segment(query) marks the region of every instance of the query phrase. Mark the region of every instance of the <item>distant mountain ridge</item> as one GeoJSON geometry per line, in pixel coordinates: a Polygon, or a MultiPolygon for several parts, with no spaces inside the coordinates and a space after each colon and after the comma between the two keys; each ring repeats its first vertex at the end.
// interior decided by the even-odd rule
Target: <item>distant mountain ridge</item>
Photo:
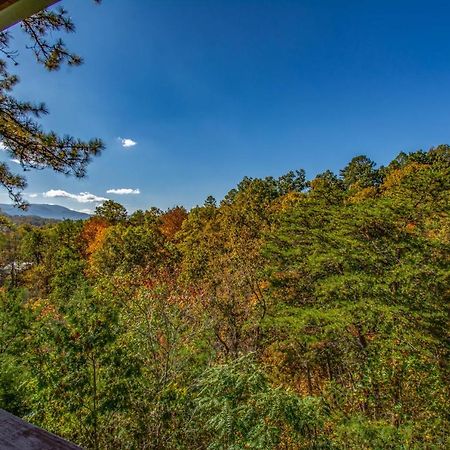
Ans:
{"type": "Polygon", "coordinates": [[[10,216],[36,216],[40,218],[62,220],[67,219],[76,220],[80,220],[88,219],[91,215],[80,212],[58,205],[42,204],[30,204],[26,211],[19,209],[11,204],[0,204],[0,213],[10,216]]]}

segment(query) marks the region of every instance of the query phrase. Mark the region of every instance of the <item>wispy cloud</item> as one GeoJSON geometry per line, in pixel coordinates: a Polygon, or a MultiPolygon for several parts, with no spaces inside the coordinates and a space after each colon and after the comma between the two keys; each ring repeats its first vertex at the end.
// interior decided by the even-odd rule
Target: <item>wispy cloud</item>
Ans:
{"type": "Polygon", "coordinates": [[[93,210],[92,210],[88,208],[84,208],[79,210],[74,210],[76,211],[87,214],[93,214],[93,210]]]}
{"type": "Polygon", "coordinates": [[[89,203],[94,202],[101,203],[109,199],[103,197],[97,196],[88,192],[84,192],[77,194],[70,193],[63,190],[58,190],[52,189],[43,193],[43,197],[50,198],[65,198],[72,199],[78,202],[83,203],[89,203]]]}
{"type": "Polygon", "coordinates": [[[123,195],[140,194],[140,189],[123,188],[120,188],[116,189],[108,189],[106,192],[109,194],[123,195]]]}
{"type": "Polygon", "coordinates": [[[10,159],[10,161],[16,164],[21,164],[20,160],[16,159],[10,159]]]}
{"type": "Polygon", "coordinates": [[[137,142],[130,138],[122,138],[120,137],[118,138],[122,146],[122,147],[127,148],[132,147],[138,144],[137,143],[137,142]]]}
{"type": "Polygon", "coordinates": [[[31,198],[37,198],[38,196],[38,194],[36,193],[31,193],[27,195],[31,198]]]}

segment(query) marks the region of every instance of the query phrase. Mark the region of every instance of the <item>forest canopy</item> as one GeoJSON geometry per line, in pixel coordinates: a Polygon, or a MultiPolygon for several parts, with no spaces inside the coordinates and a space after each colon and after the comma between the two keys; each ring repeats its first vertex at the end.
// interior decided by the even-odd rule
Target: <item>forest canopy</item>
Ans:
{"type": "Polygon", "coordinates": [[[5,217],[1,224],[0,361],[0,407],[89,449],[325,449],[440,449],[449,447],[448,398],[449,167],[450,147],[443,144],[428,151],[402,153],[383,168],[364,156],[355,157],[337,174],[327,171],[308,181],[302,169],[277,178],[245,178],[218,203],[210,196],[203,205],[188,211],[179,205],[164,212],[154,207],[128,215],[123,207],[115,202],[106,203],[87,221],[66,221],[38,226],[10,223],[5,217]]]}

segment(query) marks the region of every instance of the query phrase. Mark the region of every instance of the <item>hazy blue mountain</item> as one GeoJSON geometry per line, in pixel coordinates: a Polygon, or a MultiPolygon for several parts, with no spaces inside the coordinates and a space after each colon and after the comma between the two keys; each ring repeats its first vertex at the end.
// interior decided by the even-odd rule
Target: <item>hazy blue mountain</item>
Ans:
{"type": "Polygon", "coordinates": [[[0,204],[0,213],[12,216],[37,216],[43,218],[55,219],[59,220],[68,219],[76,220],[81,219],[86,219],[91,216],[88,214],[72,210],[62,206],[46,204],[30,204],[27,210],[24,211],[15,207],[11,204],[0,204]]]}

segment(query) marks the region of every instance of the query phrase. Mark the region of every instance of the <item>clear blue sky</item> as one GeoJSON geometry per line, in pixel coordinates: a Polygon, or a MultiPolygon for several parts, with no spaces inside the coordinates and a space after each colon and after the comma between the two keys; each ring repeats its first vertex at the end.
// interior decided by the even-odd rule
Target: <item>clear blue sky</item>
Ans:
{"type": "MultiPolygon", "coordinates": [[[[45,120],[46,127],[84,138],[101,137],[108,146],[103,155],[92,163],[85,180],[75,180],[48,172],[28,173],[29,185],[26,193],[39,194],[30,201],[61,204],[76,209],[93,209],[96,203],[80,203],[75,198],[43,197],[42,192],[62,190],[75,195],[85,192],[119,201],[131,210],[153,206],[165,208],[179,204],[189,207],[202,203],[210,193],[219,199],[243,177],[278,176],[291,169],[304,168],[310,177],[329,168],[337,172],[353,155],[366,154],[380,164],[386,163],[398,153],[450,142],[450,1],[351,1],[313,0],[309,1],[105,0],[100,7],[87,0],[64,0],[61,4],[69,10],[77,26],[77,32],[65,40],[86,59],[84,66],[49,74],[35,64],[25,50],[21,50],[19,73],[22,81],[16,92],[23,98],[45,101],[51,113],[45,120]],[[140,194],[128,195],[106,194],[107,189],[140,189],[140,194]],[[132,139],[138,145],[123,148],[118,137],[132,139]]],[[[17,45],[21,45],[21,37],[15,33],[17,45]]]]}

